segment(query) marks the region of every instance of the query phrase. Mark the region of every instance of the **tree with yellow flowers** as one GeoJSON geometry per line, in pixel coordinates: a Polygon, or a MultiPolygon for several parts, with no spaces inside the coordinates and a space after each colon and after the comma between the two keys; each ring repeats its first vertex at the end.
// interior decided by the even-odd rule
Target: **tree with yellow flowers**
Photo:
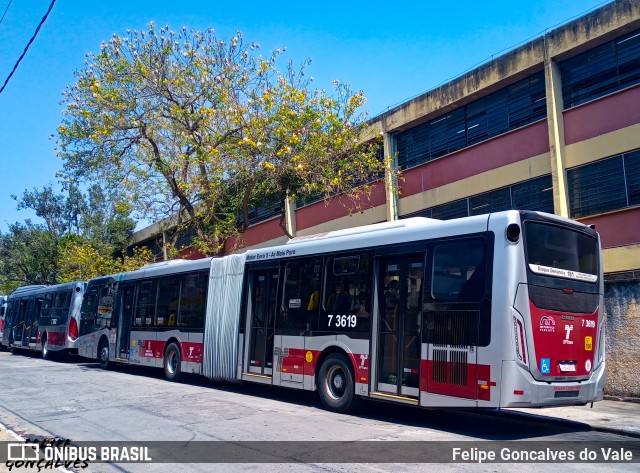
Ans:
{"type": "Polygon", "coordinates": [[[228,237],[246,228],[249,210],[257,206],[279,204],[284,209],[284,201],[347,193],[365,194],[368,183],[382,175],[384,165],[377,156],[379,142],[365,140],[365,115],[360,111],[366,99],[361,92],[353,93],[347,85],[334,81],[332,93],[311,88],[312,79],[307,72],[309,61],[296,68],[290,61],[279,69],[284,49],[262,56],[258,44],[245,42],[240,32],[228,40],[219,39],[213,31],[173,30],[151,24],[147,31],[129,31],[102,44],[99,54],[87,54],[86,67],[76,72],[77,82],[65,90],[63,102],[66,107],[58,133],[60,154],[64,163],[63,175],[67,180],[95,181],[118,192],[140,215],[154,222],[172,216],[172,226],[188,225],[196,231],[198,248],[205,254],[217,254],[228,237]]]}

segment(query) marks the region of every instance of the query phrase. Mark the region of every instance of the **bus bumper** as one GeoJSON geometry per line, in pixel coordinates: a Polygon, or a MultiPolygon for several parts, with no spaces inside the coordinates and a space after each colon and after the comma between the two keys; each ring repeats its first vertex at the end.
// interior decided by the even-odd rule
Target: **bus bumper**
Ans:
{"type": "Polygon", "coordinates": [[[558,381],[551,383],[538,381],[533,378],[530,373],[512,361],[504,361],[502,367],[502,376],[500,402],[500,407],[549,407],[573,405],[582,405],[592,402],[602,400],[604,395],[605,375],[605,362],[601,363],[591,374],[590,378],[579,382],[575,381],[567,382],[558,381]]]}

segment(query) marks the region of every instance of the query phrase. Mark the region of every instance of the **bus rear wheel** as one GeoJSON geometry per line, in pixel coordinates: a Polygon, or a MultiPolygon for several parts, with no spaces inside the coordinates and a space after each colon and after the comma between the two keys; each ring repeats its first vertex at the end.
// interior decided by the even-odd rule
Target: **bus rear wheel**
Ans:
{"type": "Polygon", "coordinates": [[[109,343],[104,337],[100,342],[98,350],[98,360],[101,368],[106,370],[110,368],[111,364],[109,357],[109,343]]]}
{"type": "Polygon", "coordinates": [[[164,371],[166,379],[170,381],[178,381],[181,377],[181,358],[179,346],[174,343],[170,343],[165,351],[164,358],[164,371]]]}
{"type": "Polygon", "coordinates": [[[335,353],[328,356],[321,366],[318,377],[318,388],[320,397],[322,402],[327,409],[336,412],[345,412],[352,407],[354,400],[354,374],[350,363],[346,356],[339,353],[335,353]]]}
{"type": "Polygon", "coordinates": [[[46,360],[51,360],[53,355],[51,351],[51,350],[48,349],[47,344],[47,339],[46,335],[44,336],[43,336],[41,344],[42,344],[42,358],[46,360]]]}

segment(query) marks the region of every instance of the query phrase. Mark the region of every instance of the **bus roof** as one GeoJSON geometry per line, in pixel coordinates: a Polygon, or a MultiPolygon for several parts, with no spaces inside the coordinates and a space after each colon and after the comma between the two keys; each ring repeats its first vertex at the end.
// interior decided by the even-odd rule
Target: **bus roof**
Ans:
{"type": "Polygon", "coordinates": [[[15,290],[9,297],[10,298],[20,297],[27,296],[35,294],[43,294],[62,290],[71,289],[81,288],[87,283],[83,281],[75,281],[73,282],[65,283],[54,285],[36,285],[24,286],[15,290]]]}

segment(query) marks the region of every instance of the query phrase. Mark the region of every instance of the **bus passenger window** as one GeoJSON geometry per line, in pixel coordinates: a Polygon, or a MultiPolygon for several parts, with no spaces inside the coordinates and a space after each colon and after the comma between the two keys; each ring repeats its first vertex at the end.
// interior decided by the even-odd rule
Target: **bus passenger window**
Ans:
{"type": "Polygon", "coordinates": [[[326,309],[334,312],[337,314],[344,314],[348,313],[351,307],[349,294],[345,290],[345,284],[340,280],[338,280],[329,285],[334,290],[328,295],[326,303],[326,309]]]}
{"type": "Polygon", "coordinates": [[[180,295],[180,305],[177,325],[181,327],[203,328],[207,293],[207,278],[206,274],[189,274],[182,277],[182,287],[180,295]]]}
{"type": "Polygon", "coordinates": [[[309,335],[311,331],[317,330],[317,325],[321,276],[322,259],[318,257],[312,257],[301,260],[293,261],[286,263],[282,307],[277,317],[276,326],[277,333],[284,333],[288,330],[291,335],[309,335]]]}
{"type": "Polygon", "coordinates": [[[484,294],[485,284],[485,254],[484,241],[480,239],[474,239],[436,245],[433,252],[433,275],[431,291],[431,297],[436,300],[466,302],[480,300],[484,294]]]}
{"type": "Polygon", "coordinates": [[[328,329],[332,330],[364,332],[368,331],[370,326],[371,296],[370,290],[372,278],[370,267],[370,257],[368,253],[362,253],[355,255],[330,258],[327,260],[325,280],[325,290],[323,299],[324,321],[328,329]]]}
{"type": "Polygon", "coordinates": [[[136,312],[134,319],[134,326],[143,326],[148,327],[153,325],[153,320],[155,316],[156,290],[156,281],[143,281],[140,285],[137,301],[136,312]]]}
{"type": "Polygon", "coordinates": [[[176,277],[162,277],[158,284],[158,298],[156,310],[156,318],[155,325],[159,327],[168,326],[175,326],[176,322],[176,317],[178,309],[180,288],[180,280],[176,277]]]}

